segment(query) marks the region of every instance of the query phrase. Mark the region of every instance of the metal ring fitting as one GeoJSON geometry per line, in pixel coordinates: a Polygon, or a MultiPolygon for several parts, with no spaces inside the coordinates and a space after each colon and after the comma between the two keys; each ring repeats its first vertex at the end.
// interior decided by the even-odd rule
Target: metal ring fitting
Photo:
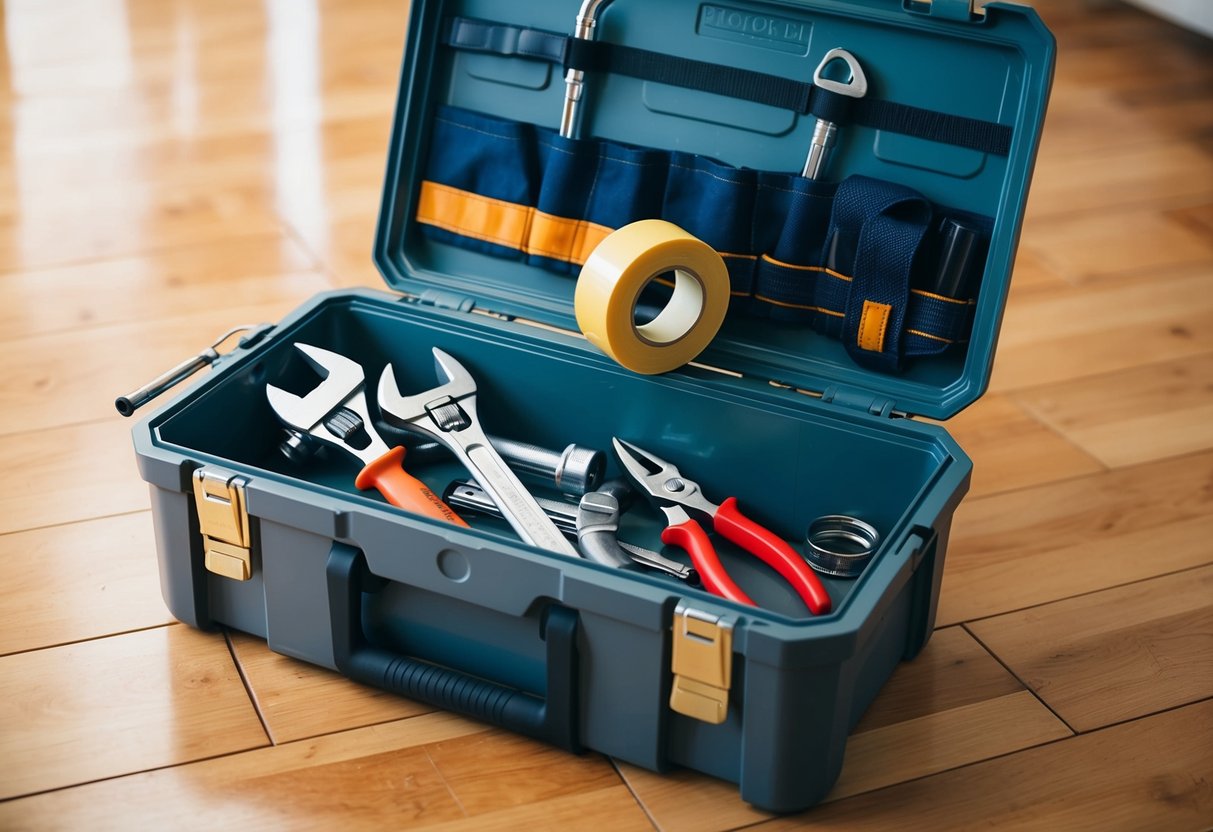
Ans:
{"type": "Polygon", "coordinates": [[[878,531],[871,525],[857,518],[845,515],[827,515],[818,518],[811,523],[808,531],[806,560],[812,568],[819,572],[840,578],[853,578],[861,574],[877,548],[880,538],[878,531]]]}

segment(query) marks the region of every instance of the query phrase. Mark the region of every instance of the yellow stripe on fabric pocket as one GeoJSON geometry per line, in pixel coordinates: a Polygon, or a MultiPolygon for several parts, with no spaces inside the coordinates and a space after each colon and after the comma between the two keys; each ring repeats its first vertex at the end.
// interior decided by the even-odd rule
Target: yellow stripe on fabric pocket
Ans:
{"type": "Polygon", "coordinates": [[[416,217],[418,222],[435,226],[451,232],[521,250],[529,234],[534,208],[482,196],[426,180],[422,184],[416,217]]]}
{"type": "Polygon", "coordinates": [[[857,339],[858,346],[865,351],[883,352],[885,338],[888,322],[892,309],[891,305],[865,300],[863,305],[857,339]]]}

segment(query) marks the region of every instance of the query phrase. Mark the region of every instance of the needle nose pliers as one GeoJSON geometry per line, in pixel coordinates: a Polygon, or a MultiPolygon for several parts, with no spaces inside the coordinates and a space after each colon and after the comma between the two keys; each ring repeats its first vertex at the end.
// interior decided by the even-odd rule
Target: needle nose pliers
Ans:
{"type": "Polygon", "coordinates": [[[661,542],[683,548],[690,556],[706,589],[738,603],[757,606],[725,571],[707,533],[692,514],[711,519],[713,529],[727,539],[769,565],[791,584],[815,616],[830,612],[832,601],[820,580],[786,541],[743,514],[733,496],[718,505],[706,499],[696,482],[682,476],[676,466],[629,443],[613,437],[613,446],[627,475],[667,519],[667,527],[662,531],[661,542]]]}

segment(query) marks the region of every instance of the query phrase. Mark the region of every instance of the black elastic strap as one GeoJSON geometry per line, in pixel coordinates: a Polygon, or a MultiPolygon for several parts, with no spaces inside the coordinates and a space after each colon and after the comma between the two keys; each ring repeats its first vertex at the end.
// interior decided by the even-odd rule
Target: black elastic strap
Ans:
{"type": "Polygon", "coordinates": [[[1003,156],[1009,154],[1012,126],[869,98],[853,99],[821,89],[809,83],[760,72],[659,53],[625,45],[575,39],[565,35],[506,24],[453,17],[444,33],[443,44],[457,49],[535,58],[583,71],[611,73],[725,96],[817,116],[841,124],[850,123],[1003,156]]]}

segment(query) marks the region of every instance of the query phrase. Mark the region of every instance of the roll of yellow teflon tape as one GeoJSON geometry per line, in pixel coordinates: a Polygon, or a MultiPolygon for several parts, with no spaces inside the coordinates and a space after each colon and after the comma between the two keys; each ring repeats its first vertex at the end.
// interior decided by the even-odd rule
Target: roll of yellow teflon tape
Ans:
{"type": "Polygon", "coordinates": [[[642,374],[656,374],[674,369],[697,357],[716,335],[724,319],[730,295],[730,282],[724,262],[714,249],[677,226],[662,220],[642,220],[613,231],[593,250],[584,265],[577,282],[574,301],[577,323],[587,339],[624,367],[642,374]],[[675,285],[669,301],[657,316],[645,324],[636,324],[636,305],[641,292],[654,278],[673,272],[675,285]]]}

